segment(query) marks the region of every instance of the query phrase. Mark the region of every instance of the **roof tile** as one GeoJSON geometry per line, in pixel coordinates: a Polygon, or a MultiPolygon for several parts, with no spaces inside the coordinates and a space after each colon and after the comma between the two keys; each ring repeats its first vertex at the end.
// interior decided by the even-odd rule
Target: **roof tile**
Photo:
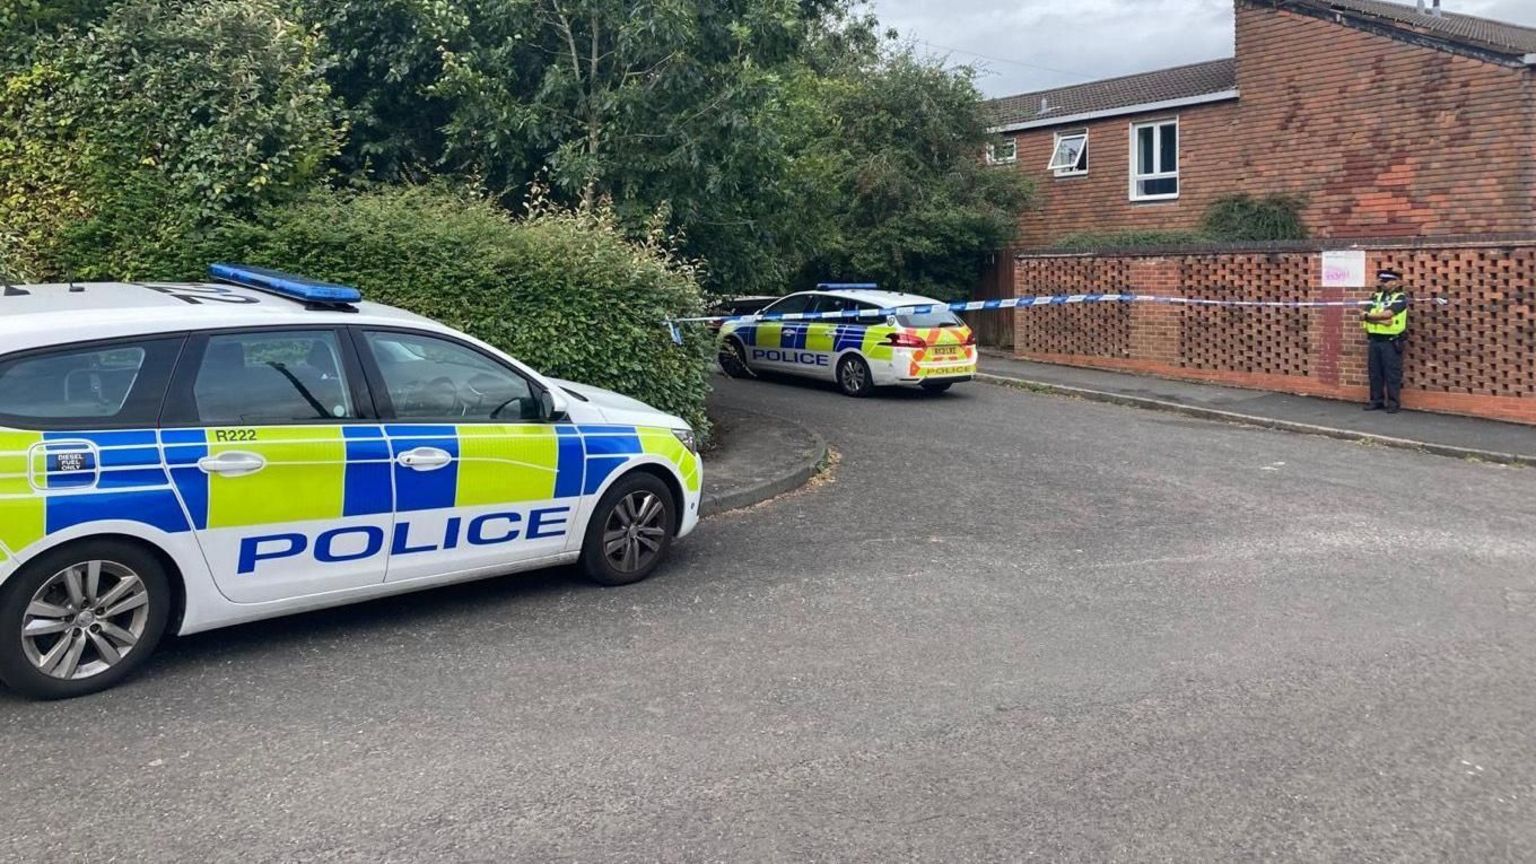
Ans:
{"type": "Polygon", "coordinates": [[[1536,53],[1536,29],[1458,13],[1444,12],[1438,16],[1418,11],[1416,5],[1404,5],[1384,0],[1310,0],[1309,5],[1331,7],[1379,19],[1384,23],[1402,26],[1458,41],[1519,53],[1536,53]]]}
{"type": "Polygon", "coordinates": [[[1102,111],[1218,93],[1234,89],[1236,85],[1236,66],[1233,57],[1218,60],[991,100],[987,105],[994,113],[996,123],[1003,126],[1102,111]]]}

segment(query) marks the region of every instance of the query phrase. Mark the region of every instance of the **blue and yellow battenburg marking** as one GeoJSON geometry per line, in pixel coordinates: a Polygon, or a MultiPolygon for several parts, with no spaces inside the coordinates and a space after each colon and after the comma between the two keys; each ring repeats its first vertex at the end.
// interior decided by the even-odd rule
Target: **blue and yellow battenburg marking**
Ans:
{"type": "Polygon", "coordinates": [[[688,492],[700,489],[700,461],[669,429],[610,425],[437,425],[383,424],[43,433],[0,429],[0,561],[51,534],[80,524],[104,521],[138,522],[168,533],[334,519],[375,514],[557,500],[595,494],[612,474],[638,455],[652,455],[675,466],[688,492]],[[262,471],[238,478],[203,472],[198,460],[232,451],[254,453],[266,460],[262,471]],[[416,471],[395,462],[400,453],[423,447],[438,448],[453,457],[448,465],[433,471],[416,471]]]}
{"type": "Polygon", "coordinates": [[[886,340],[891,334],[910,329],[883,323],[867,324],[801,323],[764,322],[752,324],[727,324],[721,333],[739,339],[746,348],[753,349],[752,359],[789,362],[805,362],[809,365],[829,366],[829,357],[818,356],[836,354],[855,349],[871,360],[890,360],[894,356],[892,347],[886,340]],[[798,354],[770,355],[774,351],[813,352],[814,359],[800,360],[798,354]]]}

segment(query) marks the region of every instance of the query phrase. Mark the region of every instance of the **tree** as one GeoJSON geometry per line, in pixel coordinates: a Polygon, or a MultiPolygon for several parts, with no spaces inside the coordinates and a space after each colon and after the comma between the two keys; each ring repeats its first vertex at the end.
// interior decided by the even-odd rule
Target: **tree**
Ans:
{"type": "Polygon", "coordinates": [[[1019,173],[986,166],[980,156],[990,137],[987,117],[967,70],[951,71],[916,58],[909,50],[891,50],[872,62],[859,62],[832,76],[807,79],[813,93],[804,100],[814,108],[795,154],[795,185],[807,199],[819,199],[804,211],[822,214],[797,279],[802,287],[818,281],[875,281],[890,289],[950,298],[966,294],[977,282],[985,255],[1007,245],[1015,235],[1018,215],[1031,202],[1032,186],[1019,173]]]}
{"type": "Polygon", "coordinates": [[[977,95],[965,72],[952,73],[881,45],[873,18],[854,16],[847,0],[392,0],[309,3],[311,20],[323,27],[336,60],[327,73],[354,126],[340,167],[375,179],[415,178],[433,169],[469,179],[515,209],[533,180],[547,181],[558,199],[591,209],[606,200],[630,230],[641,231],[659,216],[682,237],[688,255],[706,261],[705,284],[718,292],[777,292],[816,276],[861,272],[897,284],[958,292],[972,284],[980,256],[1006,243],[1025,193],[1015,173],[984,170],[977,158],[987,134],[977,95]]]}
{"type": "Polygon", "coordinates": [[[607,198],[627,225],[647,224],[659,211],[683,233],[689,254],[707,259],[709,283],[750,288],[783,285],[794,265],[776,254],[775,229],[796,204],[788,195],[786,83],[798,72],[809,36],[832,25],[846,13],[841,1],[763,0],[654,0],[639,4],[607,0],[473,0],[461,47],[444,52],[444,78],[434,93],[453,102],[443,163],[450,170],[478,178],[511,203],[531,177],[546,175],[558,196],[589,208],[607,198]]]}
{"type": "Polygon", "coordinates": [[[25,21],[37,49],[16,51],[0,97],[0,265],[16,275],[131,275],[159,254],[139,255],[138,247],[191,246],[209,223],[249,214],[325,181],[411,183],[444,174],[487,192],[509,211],[522,206],[533,183],[548,184],[557,202],[611,210],[620,225],[640,237],[658,224],[680,240],[682,255],[704,262],[703,283],[716,291],[770,293],[824,277],[876,279],[890,286],[954,294],[972,285],[980,255],[1006,244],[1028,192],[1014,172],[987,170],[977,158],[988,133],[970,78],[882,47],[872,17],[854,17],[851,0],[67,0],[55,3],[12,0],[7,26],[25,21]]]}
{"type": "Polygon", "coordinates": [[[342,104],[349,129],[336,166],[343,175],[371,180],[420,182],[441,168],[446,144],[445,128],[451,117],[452,103],[435,92],[443,76],[443,57],[469,38],[469,18],[464,4],[426,0],[348,0],[339,3],[307,0],[296,5],[302,21],[324,33],[327,81],[342,104]]]}

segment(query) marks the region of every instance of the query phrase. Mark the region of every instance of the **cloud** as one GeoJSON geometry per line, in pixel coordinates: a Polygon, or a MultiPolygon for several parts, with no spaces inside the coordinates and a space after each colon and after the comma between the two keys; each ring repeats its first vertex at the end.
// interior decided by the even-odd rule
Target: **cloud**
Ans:
{"type": "MultiPolygon", "coordinates": [[[[947,0],[875,0],[870,6],[885,26],[895,28],[922,51],[947,58],[950,63],[970,65],[978,70],[978,85],[988,97],[1042,89],[1229,56],[1233,53],[1233,0],[947,0]]],[[[1529,0],[1441,0],[1446,10],[1536,27],[1536,4],[1529,0]]]]}

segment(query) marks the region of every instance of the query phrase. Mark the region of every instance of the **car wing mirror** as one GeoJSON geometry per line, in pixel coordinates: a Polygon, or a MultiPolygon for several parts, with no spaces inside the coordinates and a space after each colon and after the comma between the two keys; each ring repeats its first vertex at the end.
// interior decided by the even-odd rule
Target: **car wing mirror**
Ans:
{"type": "Polygon", "coordinates": [[[568,403],[563,394],[559,393],[553,389],[545,389],[540,394],[539,415],[541,420],[548,422],[557,422],[565,420],[568,415],[568,403]]]}

